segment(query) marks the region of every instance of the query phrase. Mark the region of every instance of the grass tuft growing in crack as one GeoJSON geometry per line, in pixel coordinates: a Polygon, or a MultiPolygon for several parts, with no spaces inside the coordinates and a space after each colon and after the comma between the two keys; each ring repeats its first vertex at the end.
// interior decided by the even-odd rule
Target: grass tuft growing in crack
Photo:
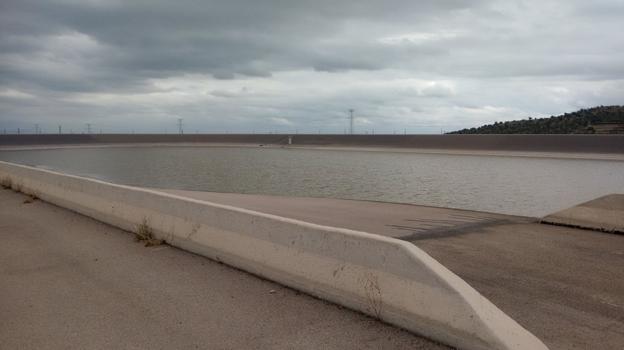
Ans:
{"type": "Polygon", "coordinates": [[[25,204],[29,204],[34,202],[35,201],[39,200],[39,197],[35,194],[27,194],[28,197],[22,202],[25,204]]]}
{"type": "Polygon", "coordinates": [[[135,237],[138,242],[143,242],[146,247],[160,245],[164,243],[164,240],[158,239],[154,237],[153,230],[149,225],[148,221],[145,217],[141,224],[137,226],[136,232],[135,233],[135,237]]]}
{"type": "Polygon", "coordinates": [[[13,187],[13,183],[11,178],[9,177],[5,177],[0,180],[0,186],[5,189],[10,189],[13,187]]]}

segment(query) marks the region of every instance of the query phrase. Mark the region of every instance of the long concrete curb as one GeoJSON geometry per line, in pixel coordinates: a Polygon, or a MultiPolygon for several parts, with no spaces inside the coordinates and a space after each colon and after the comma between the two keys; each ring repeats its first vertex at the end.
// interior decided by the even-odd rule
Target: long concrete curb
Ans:
{"type": "Polygon", "coordinates": [[[13,185],[44,200],[129,231],[133,231],[146,219],[157,237],[166,239],[169,244],[200,254],[327,300],[355,309],[416,333],[462,349],[548,349],[542,342],[519,325],[461,279],[417,247],[407,242],[363,232],[317,225],[267,214],[168,194],[151,190],[120,185],[0,161],[0,180],[9,178],[13,185]]]}

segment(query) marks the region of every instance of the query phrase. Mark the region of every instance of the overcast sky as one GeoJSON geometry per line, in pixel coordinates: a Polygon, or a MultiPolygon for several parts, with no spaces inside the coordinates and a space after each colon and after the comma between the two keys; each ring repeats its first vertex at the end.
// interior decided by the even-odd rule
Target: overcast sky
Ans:
{"type": "Polygon", "coordinates": [[[41,0],[1,0],[0,5],[0,130],[32,129],[37,123],[44,132],[55,132],[61,123],[64,131],[84,132],[86,122],[97,132],[177,132],[176,118],[184,118],[185,132],[343,132],[348,128],[347,109],[355,108],[356,132],[396,133],[435,133],[497,121],[555,115],[597,105],[624,104],[624,0],[511,1],[463,0],[313,0],[224,0],[220,1],[166,0],[41,0]]]}

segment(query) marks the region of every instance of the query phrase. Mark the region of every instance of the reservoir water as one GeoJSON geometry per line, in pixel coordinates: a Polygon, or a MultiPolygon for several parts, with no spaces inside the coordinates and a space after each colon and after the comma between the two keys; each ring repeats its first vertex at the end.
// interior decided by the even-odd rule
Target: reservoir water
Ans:
{"type": "Polygon", "coordinates": [[[105,147],[16,151],[0,151],[0,160],[36,166],[128,185],[189,190],[371,200],[468,209],[518,215],[541,216],[610,193],[624,193],[624,162],[618,161],[454,155],[380,152],[262,148],[170,147],[105,147]]]}

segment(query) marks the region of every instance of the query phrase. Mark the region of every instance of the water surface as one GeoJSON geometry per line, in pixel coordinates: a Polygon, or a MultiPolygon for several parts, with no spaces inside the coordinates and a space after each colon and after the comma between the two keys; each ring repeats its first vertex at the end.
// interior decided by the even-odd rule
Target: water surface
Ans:
{"type": "Polygon", "coordinates": [[[0,151],[0,160],[42,167],[128,185],[206,191],[359,199],[406,203],[477,210],[528,216],[541,216],[610,193],[624,193],[624,162],[615,161],[454,155],[378,152],[259,148],[163,147],[113,147],[99,148],[14,151],[0,151]]]}

